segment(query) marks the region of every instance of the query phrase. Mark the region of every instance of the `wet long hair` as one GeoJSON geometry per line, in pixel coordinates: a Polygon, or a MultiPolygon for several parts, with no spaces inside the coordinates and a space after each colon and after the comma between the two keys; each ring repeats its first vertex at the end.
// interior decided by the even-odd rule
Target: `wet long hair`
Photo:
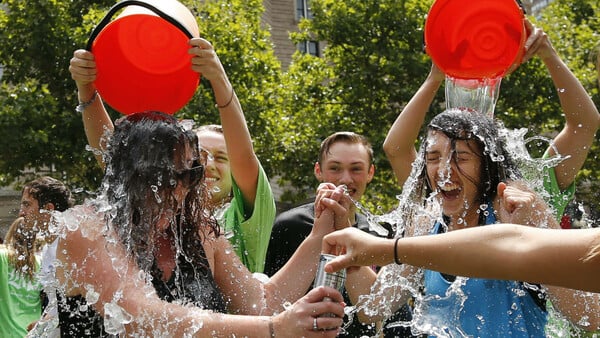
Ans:
{"type": "Polygon", "coordinates": [[[14,269],[18,275],[30,281],[34,280],[38,265],[35,254],[39,249],[39,245],[36,241],[36,234],[37,230],[27,225],[23,217],[18,217],[11,225],[6,235],[5,244],[8,254],[8,262],[14,269]]]}
{"type": "Polygon", "coordinates": [[[198,139],[194,132],[184,129],[172,116],[157,112],[145,112],[127,116],[117,122],[107,147],[106,172],[103,183],[108,203],[111,207],[107,221],[114,229],[129,255],[134,258],[140,268],[145,271],[151,271],[155,258],[157,247],[155,241],[157,235],[169,236],[171,244],[178,256],[182,256],[188,261],[198,263],[202,261],[202,238],[212,233],[218,236],[219,232],[218,225],[212,216],[212,212],[209,208],[209,198],[203,177],[193,186],[189,187],[189,191],[182,205],[178,205],[173,194],[178,182],[182,180],[175,163],[184,164],[186,146],[193,151],[195,157],[198,158],[198,139]],[[169,226],[166,234],[157,234],[156,224],[162,216],[168,217],[169,226]]]}
{"type": "MultiPolygon", "coordinates": [[[[486,115],[471,110],[460,108],[453,108],[444,111],[433,118],[427,128],[428,133],[432,131],[441,132],[450,139],[452,155],[451,161],[457,164],[456,142],[460,140],[473,140],[477,149],[470,149],[481,158],[481,170],[479,174],[479,179],[467,176],[462,172],[472,183],[478,183],[479,204],[487,204],[497,196],[497,187],[500,182],[522,179],[522,175],[506,146],[506,139],[498,132],[503,126],[498,122],[486,115]]],[[[427,143],[427,135],[425,135],[420,152],[423,164],[418,175],[417,188],[421,196],[428,196],[433,192],[433,188],[427,178],[427,168],[425,159],[427,143]]],[[[480,213],[479,224],[484,224],[485,220],[484,214],[480,213]]],[[[458,171],[462,170],[456,165],[458,171]]]]}

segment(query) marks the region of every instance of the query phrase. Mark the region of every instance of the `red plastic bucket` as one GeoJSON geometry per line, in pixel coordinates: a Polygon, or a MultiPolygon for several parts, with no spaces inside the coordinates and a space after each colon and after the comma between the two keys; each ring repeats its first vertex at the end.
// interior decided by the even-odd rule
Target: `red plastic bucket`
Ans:
{"type": "Polygon", "coordinates": [[[116,110],[124,114],[153,110],[173,114],[187,104],[194,94],[199,82],[199,74],[191,69],[191,57],[188,53],[190,38],[199,36],[198,26],[191,12],[183,5],[175,0],[157,0],[131,1],[125,0],[113,6],[91,35],[87,48],[94,53],[97,67],[97,77],[95,84],[104,101],[116,110]],[[122,8],[126,8],[114,21],[110,21],[113,15],[122,8]]]}
{"type": "Polygon", "coordinates": [[[523,48],[526,38],[524,23],[524,13],[515,0],[436,0],[430,9],[425,24],[425,42],[426,50],[436,65],[448,75],[455,78],[472,79],[494,78],[505,75],[506,71],[516,62],[519,62],[523,54],[523,48]]]}

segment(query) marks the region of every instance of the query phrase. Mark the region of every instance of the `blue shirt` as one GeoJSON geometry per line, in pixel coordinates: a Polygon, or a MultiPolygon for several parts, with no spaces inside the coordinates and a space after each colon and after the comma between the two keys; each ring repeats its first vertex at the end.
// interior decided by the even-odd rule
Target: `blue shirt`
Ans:
{"type": "MultiPolygon", "coordinates": [[[[534,301],[533,296],[525,287],[522,282],[471,278],[466,278],[465,284],[461,286],[460,290],[447,292],[452,283],[444,278],[441,273],[429,270],[424,271],[425,294],[429,301],[428,306],[429,315],[439,313],[437,322],[453,331],[462,331],[462,334],[473,337],[545,337],[544,331],[547,320],[547,312],[534,301]],[[464,292],[464,297],[460,296],[464,292]]],[[[492,224],[496,222],[493,209],[489,203],[486,224],[492,224]]],[[[437,235],[441,226],[438,221],[432,232],[437,235]]]]}

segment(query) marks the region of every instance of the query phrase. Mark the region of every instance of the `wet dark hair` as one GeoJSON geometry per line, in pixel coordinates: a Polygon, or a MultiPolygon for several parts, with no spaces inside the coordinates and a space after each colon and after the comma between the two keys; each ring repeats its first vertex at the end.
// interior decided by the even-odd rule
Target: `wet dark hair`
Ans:
{"type": "Polygon", "coordinates": [[[156,247],[154,240],[157,234],[156,225],[161,215],[168,215],[169,227],[166,235],[171,237],[174,248],[187,259],[192,262],[200,262],[201,233],[205,236],[211,233],[219,234],[218,224],[212,216],[212,212],[208,207],[208,194],[202,179],[190,189],[182,206],[177,204],[173,193],[181,176],[181,170],[177,170],[176,163],[183,167],[185,160],[186,145],[198,157],[198,140],[194,132],[184,129],[172,116],[157,112],[145,112],[127,116],[117,122],[107,147],[106,172],[103,184],[108,202],[112,209],[107,217],[129,254],[133,256],[141,269],[148,271],[152,269],[156,247]]]}
{"type": "Polygon", "coordinates": [[[48,176],[44,176],[31,181],[24,185],[22,193],[27,189],[29,194],[35,199],[36,199],[40,208],[43,208],[47,203],[51,203],[54,205],[54,209],[61,212],[66,210],[72,206],[71,192],[65,184],[59,180],[48,176]]]}
{"type": "Polygon", "coordinates": [[[321,144],[319,153],[318,162],[321,166],[325,157],[329,152],[330,148],[336,143],[340,142],[350,144],[360,144],[364,146],[367,152],[369,159],[369,164],[372,164],[373,160],[373,151],[372,146],[366,137],[362,135],[352,132],[344,131],[336,132],[328,136],[321,144]]]}
{"type": "MultiPolygon", "coordinates": [[[[453,108],[444,111],[433,118],[427,127],[428,131],[435,131],[443,133],[450,139],[453,154],[451,159],[456,164],[456,140],[474,140],[478,149],[470,149],[481,157],[481,171],[479,177],[479,199],[481,204],[486,204],[496,197],[498,184],[503,181],[518,180],[523,178],[513,158],[507,150],[505,139],[498,131],[504,127],[499,123],[486,115],[471,110],[460,108],[453,108]]],[[[427,181],[426,162],[422,160],[424,164],[419,174],[419,181],[424,183],[427,197],[432,192],[432,188],[427,181]]],[[[426,154],[427,140],[425,138],[421,151],[423,160],[426,154]]],[[[467,178],[473,182],[477,182],[476,178],[467,178]]],[[[480,223],[484,221],[482,212],[480,218],[480,223]]]]}

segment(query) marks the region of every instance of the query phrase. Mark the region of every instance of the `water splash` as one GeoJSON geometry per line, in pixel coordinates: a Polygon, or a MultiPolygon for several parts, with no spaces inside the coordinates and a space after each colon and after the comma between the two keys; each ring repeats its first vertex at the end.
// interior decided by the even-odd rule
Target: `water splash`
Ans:
{"type": "Polygon", "coordinates": [[[500,86],[502,77],[495,78],[475,79],[462,79],[454,78],[450,76],[446,76],[445,81],[445,87],[446,105],[447,109],[454,108],[468,108],[480,112],[493,118],[496,104],[500,90],[500,86]]]}

